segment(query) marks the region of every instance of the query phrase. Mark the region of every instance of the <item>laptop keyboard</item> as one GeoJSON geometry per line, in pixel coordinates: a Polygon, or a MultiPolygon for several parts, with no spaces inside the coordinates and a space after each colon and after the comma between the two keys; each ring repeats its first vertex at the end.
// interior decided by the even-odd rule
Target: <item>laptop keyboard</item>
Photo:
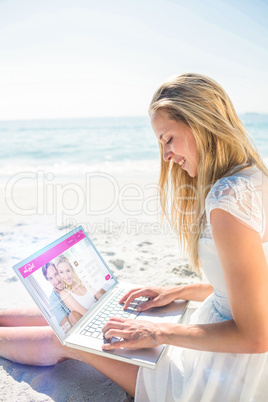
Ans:
{"type": "Polygon", "coordinates": [[[103,339],[102,328],[110,318],[115,316],[118,317],[135,319],[140,313],[136,309],[138,305],[143,302],[149,299],[146,297],[141,297],[133,301],[129,306],[127,310],[123,310],[123,305],[118,303],[121,298],[127,293],[127,289],[119,288],[105,306],[102,307],[100,311],[85,327],[81,329],[79,333],[86,336],[103,339]]]}

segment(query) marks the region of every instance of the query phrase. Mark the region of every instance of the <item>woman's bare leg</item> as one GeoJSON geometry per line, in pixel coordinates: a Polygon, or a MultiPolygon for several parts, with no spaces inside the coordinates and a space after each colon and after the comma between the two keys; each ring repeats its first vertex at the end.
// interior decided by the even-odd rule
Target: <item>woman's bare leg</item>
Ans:
{"type": "Polygon", "coordinates": [[[27,307],[23,308],[17,308],[5,310],[0,311],[0,326],[12,327],[23,326],[47,326],[48,324],[37,307],[27,307]]]}
{"type": "Polygon", "coordinates": [[[23,364],[44,366],[53,365],[64,360],[69,359],[79,360],[92,366],[121,387],[132,396],[134,396],[138,370],[137,366],[78,350],[63,346],[59,341],[52,330],[49,326],[43,327],[39,326],[33,327],[16,327],[0,327],[0,356],[15,362],[23,364]]]}
{"type": "Polygon", "coordinates": [[[127,363],[112,359],[96,355],[81,351],[77,351],[79,356],[80,356],[79,360],[92,366],[114,382],[127,392],[127,393],[133,397],[135,396],[135,390],[138,372],[139,367],[132,364],[127,363]]]}

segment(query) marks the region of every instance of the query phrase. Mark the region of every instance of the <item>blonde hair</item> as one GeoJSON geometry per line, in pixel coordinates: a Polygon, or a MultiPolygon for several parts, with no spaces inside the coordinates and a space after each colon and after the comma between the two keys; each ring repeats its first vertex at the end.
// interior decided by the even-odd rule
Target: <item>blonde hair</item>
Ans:
{"type": "MultiPolygon", "coordinates": [[[[72,265],[67,257],[63,254],[61,254],[56,258],[55,263],[57,270],[59,270],[58,265],[61,263],[68,263],[73,273],[73,277],[76,282],[80,285],[82,284],[81,280],[80,280],[75,271],[72,265]]],[[[72,290],[73,286],[72,285],[68,285],[67,283],[63,281],[65,289],[72,290]]]]}
{"type": "Polygon", "coordinates": [[[154,94],[149,109],[150,116],[157,111],[164,112],[171,120],[182,121],[191,129],[197,145],[198,153],[198,171],[196,177],[191,177],[176,163],[163,161],[163,145],[159,144],[161,159],[161,168],[159,180],[159,187],[160,199],[163,215],[167,217],[176,231],[180,242],[189,257],[190,263],[194,268],[199,269],[200,264],[198,256],[198,243],[206,224],[205,207],[205,199],[210,189],[217,180],[251,165],[255,165],[267,175],[268,171],[257,152],[246,129],[238,117],[228,96],[218,83],[206,76],[192,73],[176,76],[166,81],[154,94]],[[169,214],[169,200],[171,204],[171,210],[169,214]]]}

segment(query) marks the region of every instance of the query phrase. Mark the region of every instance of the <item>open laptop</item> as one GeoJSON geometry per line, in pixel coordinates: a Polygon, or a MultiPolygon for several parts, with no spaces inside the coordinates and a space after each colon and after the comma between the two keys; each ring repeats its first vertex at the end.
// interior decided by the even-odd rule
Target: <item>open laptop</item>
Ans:
{"type": "Polygon", "coordinates": [[[119,283],[81,226],[79,226],[49,245],[17,264],[13,268],[41,311],[43,315],[63,345],[145,367],[154,368],[166,349],[166,344],[154,348],[132,349],[122,348],[111,351],[103,351],[101,347],[104,341],[101,329],[110,317],[119,315],[128,318],[147,320],[160,323],[168,322],[175,323],[181,320],[188,303],[184,301],[175,301],[167,306],[152,309],[138,314],[136,306],[145,299],[135,300],[126,311],[118,302],[126,292],[137,285],[125,283],[119,283]],[[73,283],[79,284],[78,295],[73,292],[73,283]]]}

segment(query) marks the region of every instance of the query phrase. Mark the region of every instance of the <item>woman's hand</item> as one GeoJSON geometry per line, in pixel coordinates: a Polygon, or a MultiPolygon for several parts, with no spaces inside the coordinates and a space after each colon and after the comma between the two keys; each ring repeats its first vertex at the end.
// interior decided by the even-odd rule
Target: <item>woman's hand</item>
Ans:
{"type": "Polygon", "coordinates": [[[150,309],[148,308],[164,306],[170,303],[176,299],[176,292],[179,288],[163,287],[147,287],[145,288],[139,288],[133,289],[123,296],[119,303],[124,303],[123,309],[126,310],[129,306],[131,302],[140,297],[147,297],[150,299],[147,301],[139,304],[137,308],[138,311],[144,311],[150,309]]]}
{"type": "Polygon", "coordinates": [[[155,347],[161,344],[160,340],[161,326],[163,324],[158,324],[146,321],[133,320],[129,319],[125,319],[118,317],[114,317],[109,320],[102,329],[104,337],[109,341],[112,340],[112,342],[103,344],[102,349],[105,350],[110,350],[124,347],[125,348],[148,348],[155,347]],[[111,338],[118,338],[118,340],[115,340],[111,338]]]}

